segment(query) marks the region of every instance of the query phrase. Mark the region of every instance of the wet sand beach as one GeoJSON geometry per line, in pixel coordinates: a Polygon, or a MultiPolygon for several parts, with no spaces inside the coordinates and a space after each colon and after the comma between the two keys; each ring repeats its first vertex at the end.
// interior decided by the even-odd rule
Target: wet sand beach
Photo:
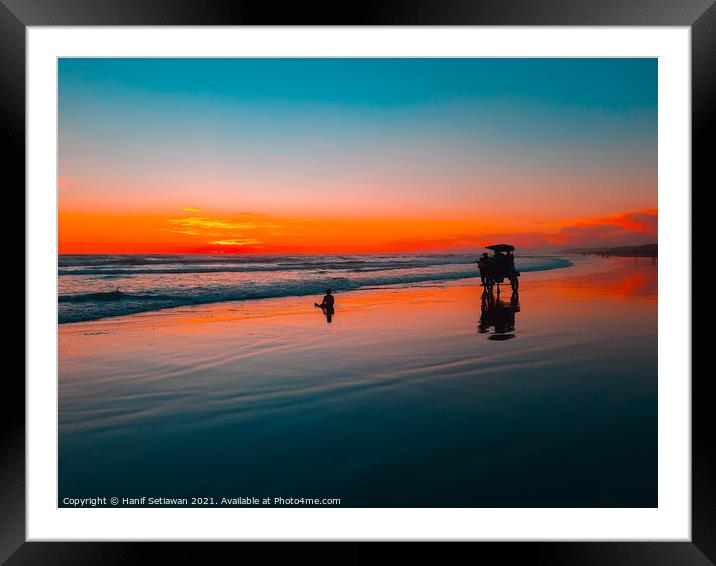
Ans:
{"type": "Polygon", "coordinates": [[[338,498],[343,507],[653,507],[657,505],[657,264],[648,258],[573,257],[573,267],[523,274],[518,298],[505,285],[498,303],[483,305],[478,278],[338,293],[331,323],[313,303],[322,297],[286,297],[185,307],[59,326],[59,505],[65,497],[203,497],[215,499],[245,497],[338,498]]]}

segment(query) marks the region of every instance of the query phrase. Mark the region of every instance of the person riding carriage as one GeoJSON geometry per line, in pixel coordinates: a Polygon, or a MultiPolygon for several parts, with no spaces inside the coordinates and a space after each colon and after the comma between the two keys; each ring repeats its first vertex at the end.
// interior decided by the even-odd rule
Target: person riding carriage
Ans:
{"type": "Polygon", "coordinates": [[[481,258],[477,261],[483,286],[491,293],[495,284],[499,286],[506,278],[510,283],[514,292],[518,290],[519,284],[518,278],[520,274],[516,269],[514,263],[514,246],[507,244],[494,244],[485,248],[493,251],[493,255],[489,256],[487,252],[483,253],[481,258]]]}

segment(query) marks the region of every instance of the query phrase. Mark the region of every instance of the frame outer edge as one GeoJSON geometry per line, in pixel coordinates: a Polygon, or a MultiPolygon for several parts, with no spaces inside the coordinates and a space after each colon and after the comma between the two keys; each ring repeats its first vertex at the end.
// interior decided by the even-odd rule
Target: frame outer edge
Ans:
{"type": "Polygon", "coordinates": [[[713,0],[452,0],[446,3],[433,0],[364,0],[343,6],[321,1],[282,4],[280,11],[271,3],[251,0],[111,0],[2,0],[27,26],[100,25],[459,25],[549,25],[628,26],[691,25],[709,6],[713,0]]]}
{"type": "MultiPolygon", "coordinates": [[[[0,78],[4,92],[0,100],[0,135],[5,143],[11,190],[25,185],[25,25],[15,13],[20,12],[24,20],[36,25],[119,24],[125,18],[109,15],[114,22],[102,22],[103,17],[77,6],[83,2],[70,2],[76,9],[59,16],[44,2],[33,3],[38,9],[29,14],[14,0],[1,0],[0,5],[0,78]],[[12,12],[6,4],[15,5],[12,12]]],[[[692,26],[692,170],[693,186],[713,186],[713,174],[709,175],[711,155],[707,150],[716,97],[716,5],[711,2],[689,2],[690,12],[699,14],[692,26]]],[[[8,403],[1,413],[2,431],[0,438],[0,565],[19,547],[25,551],[41,543],[23,544],[25,537],[25,465],[24,404],[8,403]]],[[[693,430],[692,539],[695,546],[714,563],[716,556],[716,459],[711,449],[712,438],[708,433],[713,423],[709,398],[704,393],[706,384],[693,379],[693,430]]],[[[653,17],[642,13],[640,18],[614,16],[611,25],[657,25],[653,17]]],[[[685,25],[685,6],[674,2],[674,17],[660,24],[685,25]]],[[[555,20],[555,25],[599,24],[595,21],[569,22],[548,8],[546,19],[555,20]]],[[[124,15],[135,14],[126,19],[141,23],[143,10],[137,4],[125,8],[124,15]]],[[[15,383],[7,383],[14,393],[7,398],[18,399],[20,390],[24,400],[24,388],[17,378],[15,383]]],[[[117,558],[132,545],[120,544],[115,547],[117,558]]],[[[186,7],[192,2],[178,0],[183,9],[179,18],[184,20],[186,7]]],[[[477,12],[466,10],[465,19],[472,23],[477,12]]],[[[207,11],[202,18],[197,10],[193,15],[198,20],[206,20],[207,11]]],[[[431,19],[422,9],[417,19],[431,19]]],[[[156,20],[158,13],[150,10],[148,19],[156,20]]],[[[166,13],[165,24],[177,19],[166,13]]],[[[496,24],[505,17],[487,18],[496,24]]],[[[447,18],[433,16],[435,24],[447,18]]],[[[60,550],[57,563],[63,563],[60,550]]],[[[209,11],[215,13],[217,9],[215,4],[209,11]]],[[[528,19],[545,20],[532,15],[528,19]]],[[[25,207],[23,198],[22,208],[24,217],[25,207]]],[[[600,25],[610,25],[607,20],[600,25]]]]}
{"type": "MultiPolygon", "coordinates": [[[[713,140],[716,93],[716,3],[710,6],[693,25],[691,30],[692,44],[692,176],[691,199],[698,188],[703,193],[714,188],[713,140]]],[[[709,394],[710,372],[692,372],[692,541],[711,561],[716,563],[716,457],[713,440],[714,419],[713,396],[709,394]]],[[[714,300],[707,291],[701,291],[695,286],[705,284],[692,276],[693,297],[714,300]]],[[[692,240],[701,241],[708,235],[694,232],[695,224],[692,217],[692,240]]],[[[693,345],[692,341],[692,368],[693,364],[693,345]]]]}
{"type": "MultiPolygon", "coordinates": [[[[0,84],[2,88],[0,98],[0,137],[3,143],[3,182],[6,199],[12,197],[14,202],[6,204],[9,215],[24,220],[25,214],[25,25],[4,4],[0,2],[0,84]]],[[[4,402],[0,415],[0,563],[4,562],[25,540],[25,404],[24,371],[10,370],[3,373],[4,402]]],[[[24,237],[22,245],[16,242],[7,248],[12,263],[17,266],[22,265],[23,305],[25,304],[25,242],[24,237]]],[[[24,312],[15,319],[14,315],[10,320],[20,328],[7,335],[17,342],[25,337],[25,317],[24,312]]],[[[13,301],[19,311],[19,301],[13,301]]],[[[15,283],[14,288],[19,287],[19,283],[15,283]]]]}

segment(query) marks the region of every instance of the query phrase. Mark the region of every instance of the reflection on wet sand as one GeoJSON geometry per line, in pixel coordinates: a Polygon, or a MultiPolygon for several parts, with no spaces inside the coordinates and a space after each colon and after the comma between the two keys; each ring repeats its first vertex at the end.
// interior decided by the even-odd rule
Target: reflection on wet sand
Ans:
{"type": "Polygon", "coordinates": [[[478,333],[483,334],[491,334],[488,338],[490,340],[502,341],[511,339],[515,337],[516,313],[520,311],[519,294],[517,291],[512,292],[509,303],[504,302],[499,293],[496,294],[485,288],[481,298],[481,314],[478,325],[478,333]]]}

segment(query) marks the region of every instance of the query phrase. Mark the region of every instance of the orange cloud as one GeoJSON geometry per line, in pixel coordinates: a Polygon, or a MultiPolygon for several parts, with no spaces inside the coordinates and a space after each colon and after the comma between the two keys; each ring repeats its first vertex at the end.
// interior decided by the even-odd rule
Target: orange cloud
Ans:
{"type": "Polygon", "coordinates": [[[212,218],[202,217],[188,217],[190,218],[171,219],[167,219],[168,223],[182,226],[188,228],[213,229],[227,230],[246,229],[256,228],[256,225],[252,223],[236,223],[228,222],[212,218]]]}
{"type": "Polygon", "coordinates": [[[619,213],[614,215],[583,219],[563,226],[555,233],[548,236],[548,240],[555,244],[575,246],[605,246],[636,245],[656,242],[658,235],[658,211],[654,209],[647,209],[639,211],[619,213]]]}
{"type": "Polygon", "coordinates": [[[209,243],[224,246],[243,246],[259,244],[262,242],[258,239],[248,238],[243,239],[236,239],[218,240],[212,241],[209,243]]]}

